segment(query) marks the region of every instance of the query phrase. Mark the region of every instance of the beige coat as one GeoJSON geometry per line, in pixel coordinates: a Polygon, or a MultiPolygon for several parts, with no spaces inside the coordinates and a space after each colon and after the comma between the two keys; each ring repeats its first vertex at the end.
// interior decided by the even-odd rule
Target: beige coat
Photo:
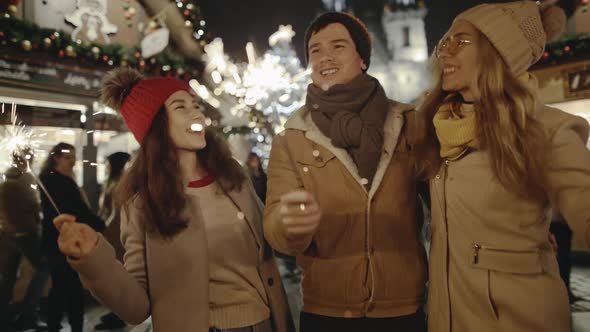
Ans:
{"type": "MultiPolygon", "coordinates": [[[[559,275],[556,257],[548,241],[550,214],[546,206],[524,200],[510,192],[497,181],[492,172],[488,156],[485,152],[473,152],[458,160],[446,162],[431,183],[432,221],[432,241],[430,251],[430,279],[428,305],[429,332],[501,331],[570,332],[570,310],[565,286],[559,275]]],[[[589,130],[587,121],[545,106],[540,110],[538,118],[546,126],[552,145],[547,151],[550,162],[550,181],[552,202],[576,231],[587,234],[590,221],[590,152],[585,148],[589,130]]]]}
{"type": "Polygon", "coordinates": [[[311,313],[335,317],[393,317],[415,313],[421,305],[427,276],[425,254],[419,235],[420,226],[416,219],[417,187],[412,146],[414,140],[415,112],[411,106],[393,102],[384,125],[384,141],[383,152],[370,191],[366,190],[353,162],[346,150],[338,148],[315,126],[307,109],[302,108],[287,121],[285,133],[274,138],[269,165],[267,201],[264,220],[264,231],[268,241],[277,251],[297,256],[297,261],[303,270],[303,311],[311,313]],[[281,195],[302,188],[314,194],[322,212],[320,225],[315,235],[293,240],[288,239],[281,225],[279,213],[281,195]]]}
{"type": "MultiPolygon", "coordinates": [[[[158,234],[146,232],[143,224],[137,215],[139,202],[133,202],[129,208],[129,216],[122,209],[121,218],[121,236],[126,251],[123,265],[116,260],[114,250],[102,236],[93,255],[79,261],[70,261],[71,265],[79,272],[83,282],[96,298],[124,320],[132,324],[141,323],[151,315],[154,332],[207,332],[209,327],[209,278],[207,252],[207,239],[196,196],[187,193],[188,203],[184,213],[190,220],[187,229],[170,239],[165,239],[158,234]]],[[[251,186],[246,184],[241,192],[230,192],[228,196],[243,214],[254,235],[259,248],[259,265],[258,269],[268,297],[275,332],[293,332],[294,328],[282,283],[271,249],[264,240],[262,228],[262,207],[251,186]]]]}

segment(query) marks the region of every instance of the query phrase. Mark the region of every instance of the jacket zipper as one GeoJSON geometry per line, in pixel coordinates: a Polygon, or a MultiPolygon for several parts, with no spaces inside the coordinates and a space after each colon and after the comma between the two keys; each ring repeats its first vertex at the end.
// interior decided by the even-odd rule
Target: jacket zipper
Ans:
{"type": "Polygon", "coordinates": [[[536,253],[539,251],[537,250],[512,250],[508,249],[492,248],[478,243],[474,243],[473,242],[472,247],[474,251],[473,256],[473,262],[474,264],[478,264],[479,260],[479,255],[480,251],[484,250],[501,252],[512,253],[536,253]]]}
{"type": "MultiPolygon", "coordinates": [[[[449,312],[451,307],[450,298],[450,287],[448,279],[449,273],[449,260],[450,262],[449,255],[449,234],[447,217],[447,213],[448,207],[447,209],[446,188],[446,182],[449,166],[450,163],[448,159],[445,159],[444,164],[445,164],[444,168],[444,173],[442,176],[442,186],[444,206],[444,219],[446,235],[445,239],[447,252],[446,253],[446,274],[447,276],[446,281],[447,293],[448,308],[449,312]]],[[[448,320],[448,331],[451,331],[453,327],[452,322],[449,315],[448,320]]]]}
{"type": "Polygon", "coordinates": [[[365,278],[367,283],[371,284],[369,288],[368,286],[369,293],[368,308],[371,307],[374,299],[375,282],[373,273],[372,264],[370,244],[370,218],[371,200],[369,196],[367,196],[367,210],[365,215],[366,225],[365,249],[365,253],[367,262],[367,269],[366,274],[368,278],[365,278]],[[370,282],[368,281],[370,277],[370,282]]]}

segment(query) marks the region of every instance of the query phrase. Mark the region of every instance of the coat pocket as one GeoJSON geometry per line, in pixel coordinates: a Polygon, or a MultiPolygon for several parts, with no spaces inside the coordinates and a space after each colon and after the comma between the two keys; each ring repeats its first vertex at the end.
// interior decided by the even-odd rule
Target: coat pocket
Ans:
{"type": "Polygon", "coordinates": [[[491,286],[492,280],[492,271],[488,270],[486,274],[486,287],[487,303],[489,306],[490,312],[492,316],[495,320],[499,319],[498,313],[496,305],[492,296],[492,284],[491,286]]]}
{"type": "Polygon", "coordinates": [[[545,270],[544,265],[543,254],[544,250],[538,248],[518,250],[512,249],[495,248],[475,243],[472,245],[473,253],[469,258],[471,267],[508,273],[521,274],[542,274],[545,270]]]}
{"type": "Polygon", "coordinates": [[[473,250],[473,254],[470,258],[470,263],[472,267],[484,270],[485,278],[485,294],[485,304],[491,316],[495,320],[499,320],[498,306],[494,299],[493,284],[495,282],[494,275],[497,273],[507,273],[519,275],[537,275],[543,273],[542,251],[539,249],[519,250],[495,248],[475,243],[472,246],[473,250]]]}

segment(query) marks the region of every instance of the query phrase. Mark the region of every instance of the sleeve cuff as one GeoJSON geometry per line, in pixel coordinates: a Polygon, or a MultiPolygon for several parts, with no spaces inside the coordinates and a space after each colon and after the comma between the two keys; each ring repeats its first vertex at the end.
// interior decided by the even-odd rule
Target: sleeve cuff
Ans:
{"type": "Polygon", "coordinates": [[[107,266],[109,261],[115,261],[116,259],[114,248],[109,244],[102,234],[98,234],[99,238],[96,246],[93,252],[89,255],[80,259],[67,258],[67,260],[73,269],[83,276],[83,278],[90,281],[99,278],[101,274],[108,270],[107,266]]]}

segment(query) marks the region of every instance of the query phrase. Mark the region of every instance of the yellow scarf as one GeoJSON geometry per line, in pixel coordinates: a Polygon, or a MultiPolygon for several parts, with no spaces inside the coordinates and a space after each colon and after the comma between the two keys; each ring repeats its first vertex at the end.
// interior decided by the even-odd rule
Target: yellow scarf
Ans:
{"type": "MultiPolygon", "coordinates": [[[[443,103],[439,108],[433,119],[433,123],[441,146],[440,153],[441,158],[452,160],[456,160],[463,156],[468,150],[476,150],[480,148],[480,141],[477,134],[476,110],[474,108],[473,104],[463,104],[457,109],[453,109],[450,103],[443,103]]],[[[531,76],[528,72],[524,73],[517,78],[525,84],[529,84],[531,76]]]]}
{"type": "Polygon", "coordinates": [[[472,104],[464,104],[458,109],[454,109],[448,102],[440,106],[434,117],[433,121],[436,131],[437,136],[441,146],[440,153],[441,158],[452,160],[456,160],[465,154],[470,149],[477,149],[481,146],[477,136],[477,132],[476,114],[472,104]]]}

